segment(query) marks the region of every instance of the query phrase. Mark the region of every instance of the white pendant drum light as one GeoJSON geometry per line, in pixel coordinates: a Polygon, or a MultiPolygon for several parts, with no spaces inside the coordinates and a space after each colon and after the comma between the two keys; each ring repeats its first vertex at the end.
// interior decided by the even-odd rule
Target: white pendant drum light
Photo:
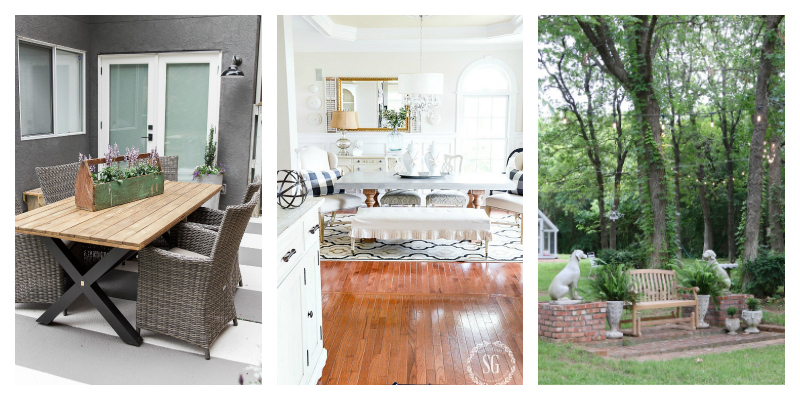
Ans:
{"type": "Polygon", "coordinates": [[[443,94],[443,74],[439,73],[422,73],[422,28],[424,15],[420,15],[420,35],[419,72],[410,74],[398,74],[398,92],[405,95],[403,104],[409,107],[413,113],[428,111],[440,104],[437,95],[443,94]]]}

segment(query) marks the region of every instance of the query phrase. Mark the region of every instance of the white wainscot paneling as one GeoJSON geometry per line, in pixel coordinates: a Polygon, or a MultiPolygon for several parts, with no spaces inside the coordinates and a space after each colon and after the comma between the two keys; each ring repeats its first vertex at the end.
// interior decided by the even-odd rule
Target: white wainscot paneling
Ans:
{"type": "MultiPolygon", "coordinates": [[[[455,139],[456,135],[453,133],[435,133],[430,134],[422,133],[402,133],[404,137],[405,148],[413,139],[415,143],[424,145],[424,151],[427,152],[429,146],[434,140],[441,152],[452,155],[455,150],[455,139]]],[[[364,156],[385,154],[385,147],[388,131],[381,131],[373,132],[362,131],[358,132],[347,132],[346,137],[354,143],[357,140],[362,140],[363,144],[362,151],[364,156]]],[[[335,142],[341,135],[337,133],[298,133],[298,147],[309,146],[315,146],[337,154],[340,150],[336,146],[335,142]]],[[[351,144],[350,152],[354,148],[351,144]]]]}

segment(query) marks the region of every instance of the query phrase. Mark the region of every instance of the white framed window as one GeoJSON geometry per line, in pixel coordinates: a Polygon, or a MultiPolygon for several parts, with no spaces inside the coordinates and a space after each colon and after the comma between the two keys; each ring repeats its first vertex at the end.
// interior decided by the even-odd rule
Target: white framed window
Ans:
{"type": "Polygon", "coordinates": [[[458,151],[463,157],[462,172],[505,172],[505,164],[509,151],[508,145],[515,118],[517,90],[514,74],[506,64],[491,57],[485,57],[467,66],[459,78],[457,94],[457,135],[456,144],[458,151]]]}
{"type": "Polygon", "coordinates": [[[18,54],[20,125],[21,139],[25,140],[81,134],[85,134],[85,51],[77,50],[18,36],[17,40],[18,54]]]}

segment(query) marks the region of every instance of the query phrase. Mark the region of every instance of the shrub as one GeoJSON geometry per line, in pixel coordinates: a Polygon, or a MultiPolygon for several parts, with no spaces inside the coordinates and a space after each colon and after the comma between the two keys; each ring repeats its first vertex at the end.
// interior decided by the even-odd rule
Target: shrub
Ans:
{"type": "Polygon", "coordinates": [[[623,250],[603,249],[598,252],[597,257],[605,262],[605,263],[610,264],[638,265],[638,256],[635,251],[627,250],[623,250]]]}
{"type": "Polygon", "coordinates": [[[716,298],[722,293],[723,285],[721,278],[717,274],[716,269],[705,262],[696,260],[684,262],[682,266],[677,272],[682,285],[688,287],[698,287],[698,294],[705,295],[711,295],[712,300],[716,303],[716,298]]]}
{"type": "Polygon", "coordinates": [[[729,307],[726,311],[728,316],[732,318],[734,317],[738,309],[735,307],[729,307]]]}
{"type": "Polygon", "coordinates": [[[605,301],[620,301],[631,302],[635,299],[633,294],[630,291],[631,285],[631,281],[628,269],[624,264],[607,264],[602,261],[597,261],[602,264],[598,269],[594,279],[589,281],[588,297],[594,300],[605,301]]]}
{"type": "Polygon", "coordinates": [[[746,300],[746,304],[749,311],[758,311],[760,308],[760,302],[758,299],[754,298],[749,298],[746,300]]]}
{"type": "Polygon", "coordinates": [[[784,254],[762,251],[754,260],[744,262],[742,267],[744,275],[750,274],[751,279],[744,289],[746,293],[749,293],[759,297],[770,297],[778,293],[780,287],[785,285],[785,258],[784,254]]]}

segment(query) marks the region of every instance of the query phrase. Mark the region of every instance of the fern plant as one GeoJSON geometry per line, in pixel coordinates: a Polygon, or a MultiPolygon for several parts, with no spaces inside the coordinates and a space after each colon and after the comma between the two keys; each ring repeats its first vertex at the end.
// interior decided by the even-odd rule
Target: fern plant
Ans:
{"type": "Polygon", "coordinates": [[[716,298],[721,295],[724,289],[722,280],[713,266],[701,261],[695,261],[693,262],[685,262],[682,267],[677,273],[682,285],[688,287],[697,287],[699,295],[709,295],[716,304],[716,298]]]}
{"type": "Polygon", "coordinates": [[[594,300],[605,301],[622,301],[630,303],[634,301],[635,297],[631,291],[631,280],[628,268],[625,264],[606,264],[600,260],[596,261],[602,265],[598,269],[594,280],[590,280],[587,296],[594,300]]]}

